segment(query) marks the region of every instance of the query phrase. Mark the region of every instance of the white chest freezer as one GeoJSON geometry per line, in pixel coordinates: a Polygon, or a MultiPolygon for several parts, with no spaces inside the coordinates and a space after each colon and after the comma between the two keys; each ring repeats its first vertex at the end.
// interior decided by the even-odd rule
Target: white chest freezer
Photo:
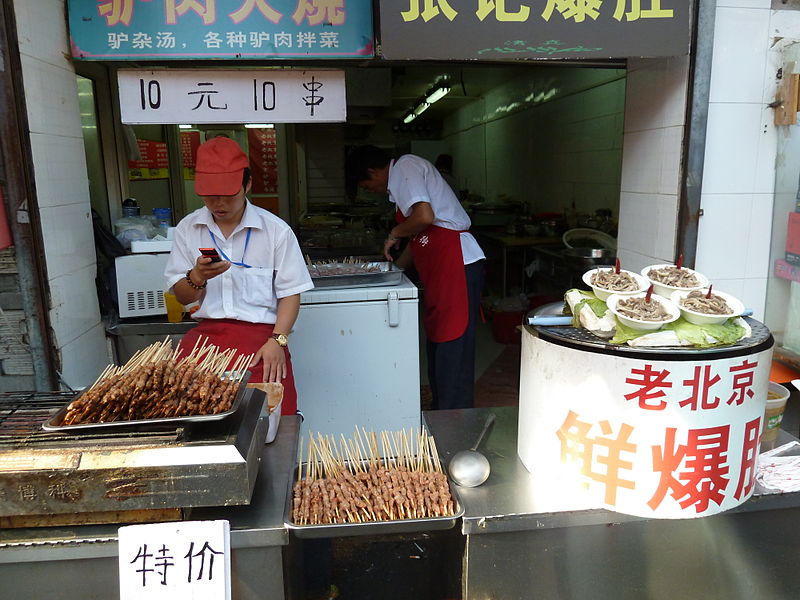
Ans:
{"type": "Polygon", "coordinates": [[[371,430],[397,430],[420,427],[420,405],[418,289],[404,275],[400,284],[391,286],[341,289],[337,290],[316,289],[302,294],[300,312],[290,339],[290,346],[298,396],[298,407],[305,417],[300,430],[307,442],[308,432],[352,436],[356,426],[371,430]]]}

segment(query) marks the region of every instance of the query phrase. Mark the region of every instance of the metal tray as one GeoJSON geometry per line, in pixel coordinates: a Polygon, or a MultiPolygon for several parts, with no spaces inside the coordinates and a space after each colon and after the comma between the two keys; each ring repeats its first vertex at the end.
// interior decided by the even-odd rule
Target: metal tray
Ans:
{"type": "Polygon", "coordinates": [[[64,425],[60,424],[67,411],[69,404],[80,397],[80,395],[68,402],[47,421],[42,425],[42,429],[46,431],[68,433],[72,432],[81,433],[88,431],[97,431],[126,429],[130,428],[175,427],[195,423],[201,423],[221,420],[236,412],[239,408],[246,391],[246,385],[250,375],[249,371],[243,379],[229,410],[219,413],[204,415],[190,415],[175,417],[118,421],[103,423],[83,423],[75,425],[64,425]]]}
{"type": "Polygon", "coordinates": [[[455,515],[418,519],[408,519],[359,523],[304,525],[298,525],[292,522],[291,517],[294,484],[297,480],[299,468],[295,467],[291,483],[288,487],[284,523],[298,538],[320,538],[345,537],[363,535],[379,535],[403,533],[410,533],[452,529],[464,513],[464,508],[456,488],[448,477],[448,483],[455,508],[455,515]]]}
{"type": "MultiPolygon", "coordinates": [[[[379,267],[379,271],[340,275],[328,275],[324,274],[325,265],[319,267],[309,266],[309,273],[316,288],[335,289],[340,289],[358,287],[370,287],[398,285],[401,281],[404,270],[390,262],[385,261],[381,262],[368,262],[363,264],[368,267],[379,267]]],[[[342,266],[351,266],[344,263],[342,266]]]]}

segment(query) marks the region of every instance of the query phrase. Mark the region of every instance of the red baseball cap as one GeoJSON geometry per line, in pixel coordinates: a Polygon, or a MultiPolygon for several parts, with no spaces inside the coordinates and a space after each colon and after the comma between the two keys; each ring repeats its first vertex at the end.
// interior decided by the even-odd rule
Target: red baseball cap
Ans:
{"type": "Polygon", "coordinates": [[[195,171],[195,193],[200,196],[231,196],[237,194],[242,187],[244,169],[249,166],[249,161],[247,156],[236,142],[229,138],[221,136],[210,140],[198,147],[195,171]]]}

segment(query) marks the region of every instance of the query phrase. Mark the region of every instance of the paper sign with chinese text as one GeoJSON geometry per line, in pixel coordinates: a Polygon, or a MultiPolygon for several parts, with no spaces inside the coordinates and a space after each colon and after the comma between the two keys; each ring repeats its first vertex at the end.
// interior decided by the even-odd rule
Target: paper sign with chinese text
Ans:
{"type": "Polygon", "coordinates": [[[689,53],[692,6],[691,0],[585,0],[580,2],[559,0],[525,0],[512,2],[473,0],[380,0],[380,38],[383,58],[394,60],[421,59],[448,60],[518,60],[681,56],[689,53]]]}
{"type": "Polygon", "coordinates": [[[170,60],[205,59],[366,58],[374,56],[372,0],[207,0],[190,2],[173,0],[68,0],[68,13],[72,56],[77,59],[109,60],[164,59],[170,60]]]}
{"type": "Polygon", "coordinates": [[[603,507],[623,513],[652,518],[689,518],[711,515],[738,506],[752,495],[762,421],[765,409],[772,349],[714,360],[709,354],[698,354],[697,360],[665,360],[666,351],[647,360],[579,350],[554,344],[523,333],[520,393],[518,457],[538,481],[547,481],[550,505],[541,506],[543,511],[566,510],[560,500],[569,499],[572,510],[578,497],[584,509],[603,507]]]}
{"type": "Polygon", "coordinates": [[[346,117],[345,82],[343,70],[185,70],[173,69],[169,70],[119,70],[118,75],[120,104],[123,123],[136,124],[150,123],[169,124],[189,123],[193,124],[271,122],[344,122],[346,117]]]}
{"type": "Polygon", "coordinates": [[[120,600],[173,600],[177,598],[191,598],[197,600],[231,600],[230,582],[231,561],[229,521],[224,520],[214,521],[189,521],[127,526],[119,528],[119,554],[120,600]]]}

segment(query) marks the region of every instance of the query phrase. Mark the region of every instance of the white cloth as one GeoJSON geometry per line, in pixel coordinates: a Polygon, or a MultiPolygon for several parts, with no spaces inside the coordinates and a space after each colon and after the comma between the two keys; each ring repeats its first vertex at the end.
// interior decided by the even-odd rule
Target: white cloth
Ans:
{"type": "Polygon", "coordinates": [[[486,257],[473,235],[467,232],[472,223],[453,191],[436,168],[428,161],[414,155],[404,155],[390,163],[388,182],[389,199],[396,204],[404,216],[408,217],[411,213],[413,205],[419,202],[426,202],[430,204],[435,216],[432,224],[446,229],[461,231],[460,238],[464,264],[471,264],[486,257]]]}
{"type": "Polygon", "coordinates": [[[173,245],[164,275],[169,289],[185,276],[187,271],[194,266],[201,247],[214,247],[232,261],[245,263],[253,268],[233,265],[224,273],[209,280],[201,301],[200,308],[192,315],[196,319],[235,319],[248,322],[274,324],[276,320],[278,299],[303,292],[314,287],[294,233],[286,223],[271,213],[253,205],[248,200],[242,220],[227,240],[207,208],[203,207],[186,216],[177,226],[174,232],[173,245]],[[251,233],[245,249],[248,227],[251,233]],[[217,243],[211,238],[210,231],[214,234],[217,243]]]}

